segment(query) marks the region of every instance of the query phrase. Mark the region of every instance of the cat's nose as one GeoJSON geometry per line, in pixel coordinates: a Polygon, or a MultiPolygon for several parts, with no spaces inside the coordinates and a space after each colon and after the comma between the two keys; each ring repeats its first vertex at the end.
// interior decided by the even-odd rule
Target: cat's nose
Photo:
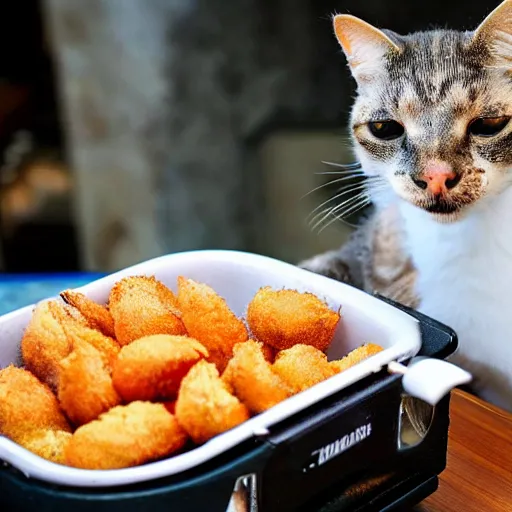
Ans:
{"type": "Polygon", "coordinates": [[[434,163],[427,166],[423,172],[416,178],[413,178],[414,183],[423,190],[428,190],[433,195],[440,195],[453,188],[457,185],[460,180],[460,175],[455,172],[449,165],[442,163],[434,163]]]}

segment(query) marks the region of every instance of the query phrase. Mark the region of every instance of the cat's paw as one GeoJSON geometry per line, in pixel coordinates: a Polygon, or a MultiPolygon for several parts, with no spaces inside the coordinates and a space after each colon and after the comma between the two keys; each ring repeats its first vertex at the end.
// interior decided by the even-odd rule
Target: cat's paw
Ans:
{"type": "Polygon", "coordinates": [[[345,263],[331,253],[322,254],[301,262],[297,266],[301,268],[317,274],[325,276],[338,281],[346,282],[350,282],[349,268],[345,263]]]}

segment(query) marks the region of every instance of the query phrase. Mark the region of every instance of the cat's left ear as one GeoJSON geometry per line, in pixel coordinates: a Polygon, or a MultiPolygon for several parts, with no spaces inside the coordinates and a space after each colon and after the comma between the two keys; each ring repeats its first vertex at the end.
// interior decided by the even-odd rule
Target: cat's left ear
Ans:
{"type": "Polygon", "coordinates": [[[473,39],[475,43],[484,45],[490,52],[495,61],[495,65],[504,65],[509,68],[512,68],[512,0],[505,0],[487,16],[474,33],[473,39]]]}

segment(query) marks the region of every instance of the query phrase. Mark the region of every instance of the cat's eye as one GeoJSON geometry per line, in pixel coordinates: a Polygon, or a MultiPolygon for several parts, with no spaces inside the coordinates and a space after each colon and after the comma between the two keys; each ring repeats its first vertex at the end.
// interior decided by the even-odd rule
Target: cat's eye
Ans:
{"type": "Polygon", "coordinates": [[[391,120],[382,121],[370,122],[368,125],[369,129],[373,136],[383,140],[391,140],[396,139],[402,136],[404,132],[404,127],[399,123],[395,121],[391,120]]]}
{"type": "Polygon", "coordinates": [[[497,134],[502,131],[509,122],[510,118],[511,117],[504,116],[498,117],[478,118],[471,122],[468,129],[469,133],[473,135],[487,137],[491,137],[497,134]]]}

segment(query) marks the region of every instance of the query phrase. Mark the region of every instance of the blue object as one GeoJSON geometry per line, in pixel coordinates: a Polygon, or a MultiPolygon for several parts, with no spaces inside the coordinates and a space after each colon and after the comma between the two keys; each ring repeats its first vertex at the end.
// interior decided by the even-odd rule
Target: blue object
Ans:
{"type": "Polygon", "coordinates": [[[0,274],[0,315],[4,314],[25,306],[42,300],[49,297],[55,296],[65,289],[80,287],[104,276],[106,274],[94,273],[63,273],[61,274],[0,274]]]}

